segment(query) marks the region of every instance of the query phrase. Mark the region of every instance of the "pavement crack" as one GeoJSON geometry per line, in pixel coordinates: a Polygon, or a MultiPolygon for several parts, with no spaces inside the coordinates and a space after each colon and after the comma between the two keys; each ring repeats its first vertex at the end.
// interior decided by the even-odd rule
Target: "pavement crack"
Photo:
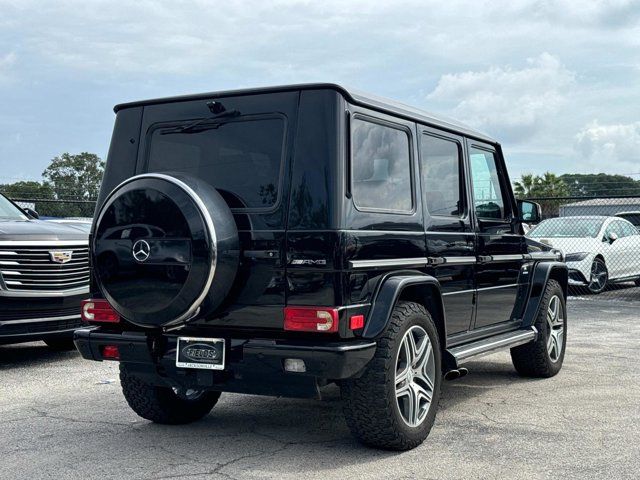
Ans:
{"type": "Polygon", "coordinates": [[[88,420],[57,415],[53,415],[46,411],[39,409],[35,407],[29,407],[29,409],[35,413],[39,418],[48,418],[72,423],[76,423],[98,425],[125,426],[131,426],[135,424],[130,423],[109,421],[101,420],[88,420]]]}

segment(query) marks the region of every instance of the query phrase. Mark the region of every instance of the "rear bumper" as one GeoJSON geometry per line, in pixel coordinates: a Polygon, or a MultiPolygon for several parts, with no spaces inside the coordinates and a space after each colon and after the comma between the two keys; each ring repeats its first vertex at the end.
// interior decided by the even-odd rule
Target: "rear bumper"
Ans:
{"type": "Polygon", "coordinates": [[[303,397],[318,397],[318,386],[328,380],[339,380],[357,376],[375,354],[376,343],[372,341],[338,342],[318,344],[296,343],[274,340],[232,338],[226,340],[226,365],[224,371],[182,369],[175,366],[177,335],[165,335],[153,342],[144,332],[107,333],[95,328],[85,328],[76,331],[74,337],[76,346],[85,359],[103,361],[102,352],[103,345],[118,345],[120,361],[154,385],[188,388],[202,388],[214,390],[267,395],[303,397]],[[302,359],[306,364],[306,373],[285,372],[283,364],[286,358],[302,359]]]}
{"type": "Polygon", "coordinates": [[[0,321],[0,344],[20,343],[45,339],[49,338],[66,336],[70,338],[75,330],[83,325],[79,314],[58,317],[10,320],[4,320],[0,321]]]}

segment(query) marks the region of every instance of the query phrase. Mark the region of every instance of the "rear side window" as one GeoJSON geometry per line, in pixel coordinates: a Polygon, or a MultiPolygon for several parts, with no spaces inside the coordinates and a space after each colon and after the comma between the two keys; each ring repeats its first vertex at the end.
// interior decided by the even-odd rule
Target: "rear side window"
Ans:
{"type": "Polygon", "coordinates": [[[462,217],[465,211],[464,198],[463,167],[459,144],[454,141],[425,134],[421,138],[421,166],[423,186],[427,210],[431,215],[440,216],[449,216],[462,217]]]}
{"type": "Polygon", "coordinates": [[[409,135],[405,129],[358,118],[355,118],[352,122],[352,190],[355,205],[360,209],[396,212],[411,212],[413,207],[413,200],[411,174],[411,161],[409,135]]]}
{"type": "Polygon", "coordinates": [[[232,208],[269,208],[276,204],[279,193],[285,131],[285,118],[273,115],[222,121],[205,123],[180,133],[178,125],[155,128],[151,133],[148,163],[148,172],[168,171],[186,173],[202,179],[216,188],[232,208]]]}

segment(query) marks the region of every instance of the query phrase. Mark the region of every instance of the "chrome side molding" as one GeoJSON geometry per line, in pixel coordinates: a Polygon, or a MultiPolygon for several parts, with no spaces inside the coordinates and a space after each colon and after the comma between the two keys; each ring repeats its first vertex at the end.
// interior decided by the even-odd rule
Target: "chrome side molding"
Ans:
{"type": "Polygon", "coordinates": [[[448,264],[455,265],[471,265],[477,263],[476,256],[463,256],[461,257],[418,257],[402,259],[386,259],[364,260],[355,260],[349,261],[349,267],[353,269],[357,269],[383,267],[422,267],[430,265],[444,265],[448,264]]]}
{"type": "Polygon", "coordinates": [[[533,253],[521,254],[489,255],[476,257],[472,256],[440,257],[422,257],[364,260],[352,260],[348,262],[349,268],[356,269],[394,267],[419,267],[449,265],[473,265],[479,263],[492,263],[529,260],[541,261],[545,260],[562,261],[562,254],[558,252],[531,252],[533,253]]]}

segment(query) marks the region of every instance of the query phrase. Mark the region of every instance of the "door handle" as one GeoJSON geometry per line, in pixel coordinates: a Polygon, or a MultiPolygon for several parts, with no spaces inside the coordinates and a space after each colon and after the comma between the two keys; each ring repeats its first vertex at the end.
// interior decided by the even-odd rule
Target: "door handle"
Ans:
{"type": "Polygon", "coordinates": [[[247,250],[243,252],[243,256],[247,258],[258,259],[275,259],[279,258],[279,252],[275,250],[247,250]]]}

